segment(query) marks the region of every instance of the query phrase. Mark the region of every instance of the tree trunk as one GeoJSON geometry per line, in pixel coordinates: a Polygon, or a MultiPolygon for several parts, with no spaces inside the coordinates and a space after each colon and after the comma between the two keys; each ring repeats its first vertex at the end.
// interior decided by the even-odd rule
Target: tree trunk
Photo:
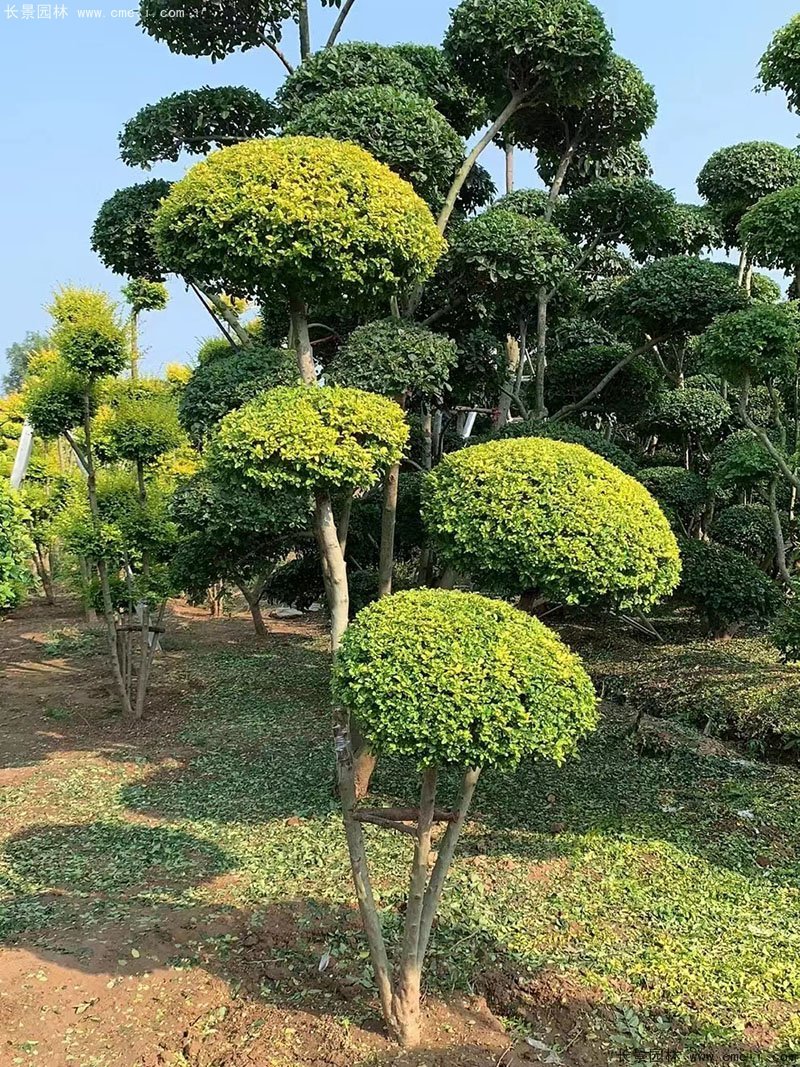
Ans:
{"type": "Polygon", "coordinates": [[[773,527],[776,551],[776,561],[781,581],[788,587],[791,582],[791,575],[787,566],[787,558],[786,545],[776,498],[777,478],[773,477],[770,482],[769,489],[769,504],[773,527]]]}
{"type": "Polygon", "coordinates": [[[379,570],[378,598],[391,594],[392,588],[397,505],[398,497],[400,473],[400,463],[398,462],[389,469],[386,474],[384,484],[379,570]]]}
{"type": "Polygon", "coordinates": [[[139,375],[139,353],[138,330],[138,312],[133,310],[130,321],[131,343],[130,371],[132,380],[137,380],[139,375]]]}
{"type": "Polygon", "coordinates": [[[263,587],[263,583],[257,583],[252,589],[243,583],[239,587],[239,588],[248,605],[251,614],[255,632],[258,637],[265,638],[268,636],[268,632],[261,608],[261,594],[263,587]]]}
{"type": "Polygon", "coordinates": [[[538,421],[545,419],[548,413],[545,401],[546,353],[548,296],[546,287],[540,287],[537,299],[537,350],[535,396],[535,416],[538,421]]]}
{"type": "Polygon", "coordinates": [[[514,188],[514,146],[513,142],[507,141],[505,144],[505,188],[506,194],[513,192],[514,188]]]}
{"type": "Polygon", "coordinates": [[[307,0],[300,0],[298,16],[299,28],[300,50],[301,62],[308,58],[311,54],[311,39],[310,24],[307,0]]]}
{"type": "Polygon", "coordinates": [[[337,652],[343,635],[349,622],[349,595],[346,565],[339,541],[330,495],[321,489],[315,493],[315,510],[314,521],[315,535],[322,560],[323,578],[331,621],[331,642],[333,654],[337,652]]]}
{"type": "Polygon", "coordinates": [[[500,428],[508,422],[517,379],[517,374],[522,358],[519,340],[510,334],[506,338],[507,368],[506,380],[498,402],[497,413],[493,421],[494,428],[500,428]]]}
{"type": "Polygon", "coordinates": [[[35,542],[35,549],[34,562],[39,577],[41,581],[46,603],[51,606],[55,604],[54,588],[50,571],[48,567],[44,552],[40,543],[35,542]]]}
{"type": "Polygon", "coordinates": [[[290,297],[291,321],[294,336],[298,365],[303,381],[307,384],[317,384],[317,376],[308,326],[308,316],[306,304],[300,298],[290,297]]]}

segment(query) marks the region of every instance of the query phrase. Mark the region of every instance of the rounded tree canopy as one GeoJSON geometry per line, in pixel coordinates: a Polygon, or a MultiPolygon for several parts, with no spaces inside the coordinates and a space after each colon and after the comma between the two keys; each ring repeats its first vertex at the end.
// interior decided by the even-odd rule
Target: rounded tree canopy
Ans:
{"type": "Polygon", "coordinates": [[[175,93],[143,108],[125,124],[119,136],[120,156],[127,165],[149,169],[152,164],[161,161],[177,161],[182,152],[205,155],[212,149],[236,142],[275,134],[277,122],[277,110],[271,102],[252,90],[242,87],[207,87],[175,93]]]}
{"type": "Polygon", "coordinates": [[[96,405],[94,391],[82,375],[69,368],[61,358],[57,358],[38,373],[30,375],[26,381],[23,396],[23,404],[25,412],[36,433],[44,439],[54,439],[80,425],[84,418],[84,403],[87,396],[90,403],[90,414],[94,412],[96,405]]]}
{"type": "Polygon", "coordinates": [[[134,381],[115,382],[113,389],[109,390],[95,417],[93,428],[99,459],[112,462],[120,461],[137,462],[148,465],[152,464],[163,455],[179,447],[185,440],[178,418],[176,403],[168,383],[157,379],[138,379],[134,381]]]}
{"type": "Polygon", "coordinates": [[[775,552],[775,535],[772,515],[769,506],[762,504],[735,504],[724,509],[714,519],[711,529],[713,539],[726,547],[742,553],[757,562],[761,562],[772,557],[775,552]]]}
{"type": "Polygon", "coordinates": [[[800,184],[766,195],[748,210],[742,219],[739,227],[740,241],[746,245],[748,253],[754,261],[764,267],[793,272],[800,266],[800,184]]]}
{"type": "Polygon", "coordinates": [[[764,90],[779,88],[786,93],[789,107],[796,111],[800,105],[800,15],[796,15],[783,27],[777,31],[760,61],[759,70],[761,86],[764,90]]]}
{"type": "Polygon", "coordinates": [[[583,447],[539,438],[522,438],[478,445],[446,456],[429,477],[423,496],[423,517],[443,559],[458,572],[471,575],[481,586],[505,595],[534,590],[556,603],[587,604],[606,601],[620,607],[646,609],[671,592],[677,584],[680,571],[678,548],[666,518],[642,484],[583,447]]]}
{"type": "MultiPolygon", "coordinates": [[[[602,381],[607,373],[630,354],[630,348],[617,344],[588,345],[556,353],[550,358],[546,383],[548,407],[553,411],[582,399],[592,387],[602,381]]],[[[642,411],[652,405],[661,387],[661,379],[653,364],[643,357],[634,357],[608,384],[596,398],[581,410],[596,413],[613,413],[623,422],[637,421],[642,411]]]]}
{"type": "Polygon", "coordinates": [[[119,190],[102,205],[93,226],[91,241],[92,250],[97,253],[104,265],[115,273],[155,281],[163,281],[165,271],[154,246],[152,228],[157,209],[170,190],[172,184],[162,179],[155,179],[119,190]]]}
{"type": "Polygon", "coordinates": [[[647,422],[666,431],[674,431],[681,435],[685,434],[707,436],[712,436],[720,431],[730,419],[732,414],[729,402],[717,393],[707,389],[690,387],[662,391],[654,411],[647,418],[647,422]]]}
{"type": "Polygon", "coordinates": [[[617,287],[609,300],[609,310],[616,316],[640,329],[653,338],[701,333],[717,315],[739,309],[747,303],[747,297],[737,284],[735,276],[724,265],[688,256],[673,256],[649,263],[617,287]]]}
{"type": "Polygon", "coordinates": [[[123,332],[118,319],[116,307],[106,294],[97,290],[66,287],[55,293],[49,309],[55,323],[52,335],[53,343],[66,367],[77,374],[92,379],[119,373],[127,362],[128,353],[123,332]]]}
{"type": "Polygon", "coordinates": [[[346,632],[336,663],[333,685],[335,699],[351,709],[372,750],[379,755],[396,753],[413,759],[421,767],[451,765],[468,768],[497,765],[513,766],[525,757],[540,756],[561,763],[577,748],[577,742],[597,725],[597,701],[592,684],[578,657],[544,624],[502,602],[471,593],[423,589],[394,594],[362,610],[346,632]]]}
{"type": "Polygon", "coordinates": [[[168,300],[168,292],[163,283],[150,281],[142,278],[135,278],[120,289],[125,299],[129,304],[133,313],[138,314],[145,311],[153,311],[162,310],[166,307],[168,300]]]}
{"type": "Polygon", "coordinates": [[[711,484],[716,488],[749,487],[779,472],[775,460],[764,445],[750,429],[740,429],[732,433],[715,448],[711,457],[711,484]]]}
{"type": "Polygon", "coordinates": [[[458,75],[444,51],[436,46],[408,43],[391,46],[391,50],[405,59],[415,68],[422,80],[419,91],[424,91],[455,130],[464,137],[468,137],[485,124],[489,117],[486,102],[481,95],[468,88],[458,75]]]}
{"type": "Polygon", "coordinates": [[[283,22],[297,15],[297,0],[232,0],[223,4],[215,0],[187,0],[178,10],[167,7],[158,0],[142,0],[139,6],[139,25],[151,36],[164,43],[175,53],[196,56],[209,56],[213,62],[222,59],[238,49],[244,51],[281,40],[283,22]]]}
{"type": "Polygon", "coordinates": [[[259,344],[234,349],[225,341],[215,339],[204,344],[198,354],[199,363],[181,394],[179,405],[180,422],[193,442],[199,446],[207,435],[213,431],[224,417],[267,389],[296,383],[299,376],[295,354],[287,349],[266,349],[259,344]],[[215,354],[211,354],[210,345],[214,346],[215,354]]]}
{"type": "Polygon", "coordinates": [[[794,380],[800,349],[800,318],[795,304],[771,304],[755,303],[743,310],[719,316],[707,329],[699,340],[699,352],[709,368],[732,383],[739,383],[749,378],[753,383],[794,380]]]}
{"type": "Polygon", "coordinates": [[[259,395],[243,407],[225,416],[212,443],[213,463],[218,469],[267,489],[330,490],[372,487],[383,471],[399,461],[408,436],[408,429],[401,408],[391,400],[355,389],[339,387],[298,386],[275,388],[259,395]]]}
{"type": "Polygon", "coordinates": [[[638,477],[668,515],[675,515],[688,526],[704,509],[708,500],[708,488],[704,479],[696,473],[681,467],[664,466],[641,471],[638,477]]]}
{"type": "Polygon", "coordinates": [[[462,140],[429,99],[412,92],[387,86],[370,86],[361,88],[336,90],[318,98],[301,111],[286,127],[287,134],[314,137],[328,137],[357,144],[412,185],[418,194],[435,211],[441,207],[455,175],[464,159],[464,146],[462,140]]]}
{"type": "Polygon", "coordinates": [[[560,158],[578,126],[582,131],[580,152],[583,157],[602,158],[639,142],[654,124],[658,110],[654,87],[646,81],[638,67],[622,56],[612,55],[604,76],[586,101],[575,107],[560,106],[561,100],[536,102],[513,117],[509,128],[514,132],[517,143],[560,158]]]}
{"type": "Polygon", "coordinates": [[[727,242],[734,245],[738,242],[737,228],[745,212],[765,196],[800,182],[800,158],[794,150],[773,142],[745,142],[715,151],[701,170],[697,180],[698,192],[718,213],[727,242]]]}
{"type": "Polygon", "coordinates": [[[612,57],[611,36],[598,9],[586,0],[463,0],[453,11],[444,46],[455,68],[467,85],[486,98],[492,116],[498,116],[509,102],[511,95],[535,96],[536,100],[560,106],[580,106],[588,100],[607,72],[612,57]]]}
{"type": "Polygon", "coordinates": [[[393,397],[412,393],[424,396],[438,395],[446,384],[451,368],[456,364],[457,352],[455,342],[422,326],[404,320],[386,319],[373,322],[356,329],[339,352],[328,370],[328,378],[333,382],[393,397]]]}
{"type": "Polygon", "coordinates": [[[504,210],[513,211],[528,218],[543,219],[550,202],[550,198],[547,190],[519,188],[507,193],[496,200],[492,206],[492,210],[504,210]]]}
{"type": "Polygon", "coordinates": [[[429,276],[446,246],[426,205],[408,184],[358,146],[327,139],[288,137],[244,143],[215,152],[174,185],[159,211],[154,226],[159,253],[170,268],[235,296],[254,296],[266,301],[273,295],[290,293],[294,299],[353,299],[388,296],[429,276]]]}
{"type": "MultiPolygon", "coordinates": [[[[640,144],[632,144],[605,152],[576,152],[566,174],[561,190],[563,194],[568,194],[583,186],[602,178],[652,178],[653,169],[648,156],[640,144]]],[[[547,151],[543,149],[537,151],[537,172],[548,187],[553,184],[562,154],[555,150],[547,151]]]]}
{"type": "Polygon", "coordinates": [[[513,210],[493,208],[458,227],[452,235],[450,254],[447,261],[447,274],[458,291],[465,290],[468,297],[484,303],[490,316],[506,328],[517,329],[520,319],[534,306],[538,287],[545,286],[551,288],[561,280],[571,267],[576,251],[555,226],[541,219],[524,216],[513,210]]]}
{"type": "Polygon", "coordinates": [[[780,606],[781,596],[777,585],[747,557],[736,551],[719,545],[693,539],[682,541],[681,548],[684,568],[679,594],[707,619],[714,634],[720,636],[732,632],[743,623],[762,623],[775,615],[780,606]]]}
{"type": "Polygon", "coordinates": [[[626,473],[635,475],[638,467],[631,456],[620,447],[607,439],[602,432],[568,422],[544,422],[532,419],[510,422],[493,432],[490,439],[504,440],[525,437],[539,437],[579,445],[596,454],[626,473]]]}
{"type": "Polygon", "coordinates": [[[650,247],[647,251],[657,257],[680,255],[693,255],[698,256],[703,252],[722,248],[725,242],[717,214],[709,206],[687,203],[676,203],[672,209],[671,222],[666,233],[656,234],[650,247]]]}
{"type": "Polygon", "coordinates": [[[560,205],[556,215],[559,226],[573,239],[589,242],[599,239],[603,244],[625,244],[635,253],[646,253],[653,245],[667,240],[674,232],[676,203],[672,192],[645,178],[606,178],[591,183],[577,190],[560,205]]]}

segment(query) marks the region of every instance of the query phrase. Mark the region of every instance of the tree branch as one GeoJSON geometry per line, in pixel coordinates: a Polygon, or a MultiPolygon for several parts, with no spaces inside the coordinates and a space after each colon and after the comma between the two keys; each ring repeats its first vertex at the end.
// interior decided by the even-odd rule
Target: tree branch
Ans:
{"type": "Polygon", "coordinates": [[[280,48],[273,42],[265,39],[264,42],[269,49],[276,55],[286,69],[289,74],[294,73],[295,68],[288,60],[280,48]]]}
{"type": "Polygon", "coordinates": [[[356,0],[345,0],[324,48],[330,48],[335,44],[346,20],[356,0]]]}
{"type": "Polygon", "coordinates": [[[635,358],[652,349],[665,338],[661,337],[650,341],[638,349],[633,350],[608,371],[600,382],[579,401],[565,405],[551,417],[549,421],[554,422],[581,409],[603,391],[606,386],[635,358]]]}

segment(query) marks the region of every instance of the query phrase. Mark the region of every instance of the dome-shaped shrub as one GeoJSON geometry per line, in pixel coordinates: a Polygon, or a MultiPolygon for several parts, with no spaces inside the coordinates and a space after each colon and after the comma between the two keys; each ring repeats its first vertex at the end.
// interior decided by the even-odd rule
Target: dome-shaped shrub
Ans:
{"type": "MultiPolygon", "coordinates": [[[[710,482],[713,488],[747,487],[778,472],[777,463],[763,444],[751,430],[745,428],[733,432],[716,447],[711,456],[711,472],[710,482]]],[[[777,439],[774,443],[778,446],[777,439]]]]}
{"type": "Polygon", "coordinates": [[[294,488],[301,490],[353,488],[368,488],[375,483],[381,472],[399,460],[407,440],[408,430],[401,408],[391,400],[355,389],[331,387],[300,386],[275,388],[259,395],[243,407],[224,418],[213,444],[214,464],[267,489],[294,488]]]}
{"type": "Polygon", "coordinates": [[[154,228],[158,250],[169,269],[236,296],[270,298],[287,293],[316,301],[391,295],[400,286],[424,280],[433,270],[445,246],[429,210],[410,185],[357,146],[323,138],[289,137],[245,142],[213,153],[174,184],[159,210],[154,228]]]}
{"type": "Polygon", "coordinates": [[[683,572],[678,594],[707,619],[711,632],[718,637],[732,635],[745,623],[763,624],[775,615],[781,603],[781,596],[776,583],[742,554],[722,546],[695,540],[685,540],[681,545],[683,572]]]}
{"type": "Polygon", "coordinates": [[[578,659],[548,627],[503,602],[461,592],[428,589],[403,592],[385,598],[361,611],[346,633],[335,666],[334,697],[350,709],[376,754],[398,753],[414,759],[419,766],[454,765],[467,768],[499,764],[512,766],[527,756],[537,755],[562,762],[596,723],[596,699],[591,681],[578,659]]]}
{"type": "Polygon", "coordinates": [[[178,419],[177,405],[166,382],[158,380],[139,379],[134,381],[116,383],[105,404],[100,407],[94,421],[94,431],[98,457],[106,462],[125,461],[150,464],[164,454],[180,446],[186,440],[178,419]]]}
{"type": "Polygon", "coordinates": [[[711,527],[711,537],[722,545],[740,552],[755,562],[760,563],[774,555],[776,550],[773,520],[769,507],[763,504],[737,504],[726,508],[717,515],[711,527]]]}
{"type": "Polygon", "coordinates": [[[170,182],[162,179],[153,180],[121,189],[104,202],[99,211],[92,230],[91,246],[106,267],[115,273],[155,281],[163,281],[164,271],[154,246],[152,227],[159,205],[170,189],[170,182]]]}
{"type": "Polygon", "coordinates": [[[338,353],[327,374],[331,381],[389,396],[414,393],[426,396],[439,393],[447,381],[450,370],[456,362],[457,350],[453,341],[422,326],[404,320],[386,319],[373,322],[355,329],[338,353]]]}
{"type": "Polygon", "coordinates": [[[491,434],[491,439],[504,440],[525,437],[538,437],[580,445],[603,458],[627,474],[636,474],[637,466],[632,457],[620,447],[607,439],[601,432],[568,422],[543,423],[537,420],[522,420],[508,423],[491,434]]]}
{"type": "Polygon", "coordinates": [[[430,475],[423,494],[423,517],[443,559],[459,572],[471,575],[481,587],[506,594],[535,590],[553,601],[570,604],[608,601],[621,607],[647,608],[674,590],[681,570],[677,543],[665,517],[643,485],[581,446],[532,437],[508,441],[491,442],[448,455],[430,475]]]}
{"type": "Polygon", "coordinates": [[[755,304],[743,310],[719,316],[699,338],[699,351],[709,368],[730,382],[738,383],[747,377],[754,381],[772,381],[790,377],[796,368],[800,341],[800,317],[794,304],[755,304]]]}
{"type": "Polygon", "coordinates": [[[652,425],[657,427],[662,431],[691,435],[710,436],[716,434],[731,416],[731,405],[720,395],[707,389],[686,387],[662,392],[659,396],[654,410],[647,420],[652,425]]]}
{"type": "Polygon", "coordinates": [[[667,514],[672,513],[689,529],[705,507],[708,497],[708,490],[705,480],[697,474],[682,467],[668,466],[662,466],[642,471],[639,475],[640,480],[652,494],[667,514]]]}

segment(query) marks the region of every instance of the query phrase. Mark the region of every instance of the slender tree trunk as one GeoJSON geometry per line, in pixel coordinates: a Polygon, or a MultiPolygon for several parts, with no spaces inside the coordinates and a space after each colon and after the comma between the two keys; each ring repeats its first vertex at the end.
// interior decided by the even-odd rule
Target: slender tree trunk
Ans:
{"type": "Polygon", "coordinates": [[[737,283],[739,287],[743,287],[747,266],[747,260],[748,260],[746,248],[743,248],[740,253],[737,277],[737,283]]]}
{"type": "Polygon", "coordinates": [[[548,297],[546,287],[540,287],[537,299],[537,351],[535,397],[535,418],[539,421],[544,420],[548,415],[545,399],[545,384],[547,361],[546,357],[548,297]]]}
{"type": "Polygon", "coordinates": [[[308,384],[317,384],[317,377],[309,331],[307,307],[303,301],[295,297],[290,298],[291,320],[299,369],[304,382],[308,384]]]}
{"type": "Polygon", "coordinates": [[[300,49],[301,62],[308,58],[311,54],[312,49],[311,44],[311,40],[310,23],[307,0],[300,0],[298,13],[299,19],[299,27],[300,49]]]}
{"type": "Polygon", "coordinates": [[[356,0],[344,0],[338,16],[329,36],[325,47],[330,48],[335,44],[346,20],[356,0]]]}
{"type": "Polygon", "coordinates": [[[503,427],[508,421],[515,392],[518,370],[522,362],[522,355],[519,339],[509,334],[506,340],[507,370],[506,379],[498,402],[497,411],[493,424],[495,428],[503,427]]]}
{"type": "Polygon", "coordinates": [[[391,594],[392,590],[397,505],[399,488],[400,470],[399,461],[387,471],[384,482],[381,537],[379,567],[378,598],[391,594]]]}
{"type": "Polygon", "coordinates": [[[41,581],[46,603],[52,606],[55,602],[54,589],[51,575],[43,549],[39,542],[34,543],[35,550],[34,561],[37,572],[41,581]]]}
{"type": "Polygon", "coordinates": [[[315,511],[314,520],[315,534],[322,561],[323,578],[330,615],[332,651],[336,654],[349,621],[349,595],[346,565],[339,541],[330,494],[319,489],[315,495],[315,511]]]}
{"type": "Polygon", "coordinates": [[[769,504],[772,521],[776,551],[776,561],[781,581],[788,587],[791,582],[791,575],[787,566],[787,558],[786,545],[776,498],[777,478],[773,477],[770,481],[769,490],[769,504]]]}
{"type": "Polygon", "coordinates": [[[515,148],[513,142],[506,140],[505,147],[505,188],[506,194],[510,193],[514,191],[514,156],[515,148]]]}
{"type": "Polygon", "coordinates": [[[139,345],[138,312],[133,311],[130,320],[131,346],[131,354],[130,365],[131,379],[136,380],[139,376],[139,345]]]}
{"type": "Polygon", "coordinates": [[[268,634],[260,603],[262,590],[257,582],[252,589],[243,583],[238,586],[247,603],[251,614],[256,635],[261,638],[266,638],[268,634]]]}

